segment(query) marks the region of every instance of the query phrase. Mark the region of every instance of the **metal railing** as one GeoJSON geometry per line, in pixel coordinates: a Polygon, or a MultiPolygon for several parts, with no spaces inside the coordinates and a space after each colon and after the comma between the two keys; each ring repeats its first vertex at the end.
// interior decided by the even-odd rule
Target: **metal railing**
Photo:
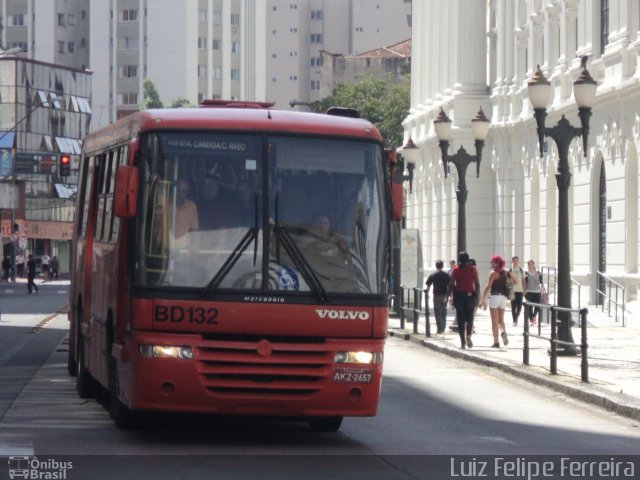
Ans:
{"type": "MultiPolygon", "coordinates": [[[[416,287],[410,288],[401,286],[400,313],[400,320],[401,328],[404,329],[408,316],[413,324],[413,332],[417,334],[418,330],[420,316],[422,309],[422,302],[423,290],[416,287]]],[[[431,337],[429,315],[428,297],[425,292],[426,299],[425,302],[426,337],[431,337]]]]}
{"type": "Polygon", "coordinates": [[[618,322],[618,312],[621,312],[622,327],[626,327],[625,309],[626,311],[626,288],[609,277],[603,272],[597,271],[596,306],[602,305],[602,311],[605,312],[605,303],[607,306],[607,311],[610,318],[613,304],[615,315],[615,321],[618,322]],[[603,290],[600,289],[602,285],[603,290]]]}
{"type": "Polygon", "coordinates": [[[550,326],[550,337],[542,336],[542,326],[539,321],[537,328],[537,334],[529,332],[529,323],[524,321],[523,346],[523,364],[529,365],[529,353],[530,349],[529,344],[531,338],[541,339],[550,342],[550,373],[556,375],[557,369],[558,347],[560,346],[579,349],[579,353],[581,357],[581,378],[582,382],[589,383],[588,366],[587,319],[588,309],[584,308],[579,310],[566,308],[553,305],[545,305],[529,302],[524,302],[525,307],[533,308],[538,307],[540,311],[547,310],[547,317],[551,317],[550,326]],[[558,321],[557,316],[558,312],[564,312],[569,313],[572,317],[577,313],[580,319],[579,323],[581,331],[581,339],[580,344],[559,340],[557,332],[558,321]]]}

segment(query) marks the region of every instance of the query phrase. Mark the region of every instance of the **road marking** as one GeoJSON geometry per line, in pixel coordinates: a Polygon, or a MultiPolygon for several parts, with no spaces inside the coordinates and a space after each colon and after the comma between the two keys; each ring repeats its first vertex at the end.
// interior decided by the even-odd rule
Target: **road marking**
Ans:
{"type": "Polygon", "coordinates": [[[24,456],[33,456],[35,452],[33,444],[33,437],[24,435],[8,435],[0,438],[0,457],[13,456],[19,455],[24,456]]]}

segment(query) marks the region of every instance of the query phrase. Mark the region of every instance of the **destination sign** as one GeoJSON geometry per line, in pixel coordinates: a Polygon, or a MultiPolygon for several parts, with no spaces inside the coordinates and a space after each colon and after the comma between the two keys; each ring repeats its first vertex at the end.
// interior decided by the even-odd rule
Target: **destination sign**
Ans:
{"type": "Polygon", "coordinates": [[[173,135],[164,135],[166,149],[172,153],[184,152],[185,150],[195,152],[214,152],[233,154],[239,154],[255,156],[261,146],[258,138],[238,135],[230,135],[202,134],[198,135],[188,134],[181,135],[177,134],[173,135]]]}

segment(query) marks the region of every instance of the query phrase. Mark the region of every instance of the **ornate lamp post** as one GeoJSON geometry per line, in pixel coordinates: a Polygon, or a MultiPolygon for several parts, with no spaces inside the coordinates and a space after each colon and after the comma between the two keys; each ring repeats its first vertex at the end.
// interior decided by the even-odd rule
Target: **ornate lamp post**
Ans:
{"type": "Polygon", "coordinates": [[[409,175],[403,175],[403,180],[409,180],[409,192],[412,193],[412,186],[414,175],[415,165],[419,157],[419,150],[411,138],[410,136],[408,140],[405,144],[400,150],[402,155],[407,162],[406,167],[409,175]]]}
{"type": "Polygon", "coordinates": [[[449,175],[449,163],[453,163],[458,173],[458,183],[456,193],[458,205],[457,248],[457,252],[466,251],[466,202],[468,194],[466,182],[466,169],[472,163],[476,163],[477,178],[479,176],[482,153],[490,124],[481,107],[475,118],[471,121],[475,144],[476,155],[472,156],[467,153],[462,145],[455,155],[447,155],[451,134],[451,121],[442,109],[438,116],[434,121],[434,128],[439,141],[441,151],[445,177],[449,175]]]}
{"type": "MultiPolygon", "coordinates": [[[[404,189],[403,185],[405,181],[409,181],[409,192],[412,193],[412,186],[414,175],[415,165],[419,156],[419,149],[410,137],[404,146],[400,147],[397,151],[394,174],[391,180],[395,188],[401,189],[401,198],[404,198],[404,189]],[[408,175],[405,175],[405,159],[408,175]]],[[[402,295],[401,280],[401,236],[402,228],[406,228],[406,218],[403,213],[402,220],[392,221],[392,267],[394,283],[393,290],[396,300],[394,303],[394,312],[399,315],[401,306],[399,300],[402,295]]]]}
{"type": "MultiPolygon", "coordinates": [[[[579,108],[579,116],[582,128],[573,127],[563,115],[555,127],[545,128],[545,121],[547,114],[547,106],[551,91],[551,86],[539,67],[532,79],[528,83],[528,91],[530,100],[534,108],[534,115],[537,125],[541,158],[543,154],[543,145],[545,136],[551,137],[555,142],[558,150],[558,164],[556,176],[559,195],[558,212],[558,268],[557,291],[557,306],[571,308],[571,290],[570,267],[568,196],[568,192],[571,180],[568,158],[569,147],[574,137],[582,136],[584,157],[587,157],[587,149],[590,117],[592,113],[592,106],[596,96],[597,84],[590,75],[586,68],[587,56],[582,58],[581,73],[573,83],[575,100],[579,108]]],[[[563,342],[574,343],[571,331],[570,316],[568,312],[559,312],[560,325],[558,331],[558,339],[563,342]]],[[[558,351],[566,355],[574,355],[578,352],[575,347],[564,345],[564,349],[559,347],[558,351]]]]}

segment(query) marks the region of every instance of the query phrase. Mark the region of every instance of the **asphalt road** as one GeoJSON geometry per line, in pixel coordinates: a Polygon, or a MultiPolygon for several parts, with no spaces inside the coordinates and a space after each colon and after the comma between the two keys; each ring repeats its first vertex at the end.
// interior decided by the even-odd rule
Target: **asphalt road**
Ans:
{"type": "MultiPolygon", "coordinates": [[[[66,373],[66,315],[53,314],[65,306],[64,286],[45,285],[37,296],[1,294],[0,305],[14,312],[0,319],[0,456],[36,456],[46,467],[68,461],[72,466],[64,478],[261,478],[358,478],[377,479],[452,478],[474,470],[476,478],[486,458],[494,467],[485,478],[513,478],[495,471],[495,459],[509,455],[537,462],[547,459],[560,462],[560,455],[577,461],[602,455],[605,462],[624,460],[640,453],[640,424],[579,403],[558,394],[520,381],[480,366],[440,355],[412,343],[390,338],[387,344],[381,404],[376,418],[346,418],[338,434],[312,433],[304,422],[254,418],[221,418],[183,415],[149,415],[140,431],[123,431],[116,429],[100,401],[78,399],[74,382],[66,373]]],[[[8,471],[0,460],[0,479],[8,471]]]]}

